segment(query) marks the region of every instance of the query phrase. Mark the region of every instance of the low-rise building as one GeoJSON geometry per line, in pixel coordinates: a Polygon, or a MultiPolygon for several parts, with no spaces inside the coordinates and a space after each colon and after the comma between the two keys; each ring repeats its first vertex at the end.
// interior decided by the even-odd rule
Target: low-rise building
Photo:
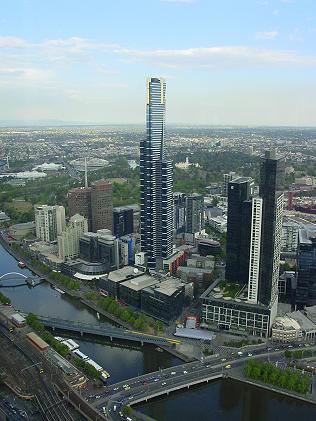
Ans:
{"type": "Polygon", "coordinates": [[[9,235],[13,238],[17,240],[21,240],[26,237],[30,236],[34,236],[35,238],[35,233],[36,229],[34,220],[31,222],[22,223],[18,224],[15,224],[9,227],[9,235]]]}
{"type": "Polygon", "coordinates": [[[316,338],[316,316],[316,311],[312,309],[313,310],[307,310],[310,308],[306,308],[306,311],[296,311],[288,313],[284,316],[276,318],[272,326],[272,338],[281,342],[294,342],[299,340],[308,341],[314,341],[316,338]]]}
{"type": "Polygon", "coordinates": [[[170,257],[163,259],[163,270],[166,272],[174,274],[176,273],[178,267],[184,264],[186,256],[185,252],[182,250],[175,250],[173,254],[170,257]]]}
{"type": "Polygon", "coordinates": [[[185,300],[185,284],[176,278],[170,277],[169,278],[157,284],[152,285],[143,289],[141,293],[141,310],[147,314],[164,322],[168,322],[177,318],[182,312],[185,300]]]}
{"type": "Polygon", "coordinates": [[[121,283],[126,281],[129,279],[133,279],[142,275],[144,273],[137,268],[130,266],[126,266],[120,269],[112,271],[107,276],[103,278],[103,289],[111,296],[117,299],[120,299],[120,292],[119,287],[121,283]]]}
{"type": "Polygon", "coordinates": [[[119,284],[119,293],[120,299],[126,303],[138,308],[141,308],[141,291],[145,288],[152,286],[159,283],[159,280],[155,277],[151,276],[147,274],[143,274],[140,276],[135,278],[129,279],[119,284]]]}
{"type": "Polygon", "coordinates": [[[240,333],[247,333],[255,336],[268,337],[270,333],[271,323],[273,316],[273,310],[267,306],[260,304],[249,302],[247,299],[246,285],[241,285],[237,288],[237,284],[229,284],[227,283],[223,286],[217,279],[201,296],[202,301],[201,320],[201,326],[211,329],[215,329],[239,332],[240,333]]]}
{"type": "Polygon", "coordinates": [[[292,342],[297,340],[302,337],[302,331],[300,325],[297,321],[292,318],[287,316],[281,317],[276,317],[272,326],[272,339],[277,341],[284,342],[292,342]]]}
{"type": "Polygon", "coordinates": [[[227,232],[227,217],[225,216],[218,216],[216,217],[212,217],[207,220],[210,226],[220,233],[224,233],[227,232]]]}

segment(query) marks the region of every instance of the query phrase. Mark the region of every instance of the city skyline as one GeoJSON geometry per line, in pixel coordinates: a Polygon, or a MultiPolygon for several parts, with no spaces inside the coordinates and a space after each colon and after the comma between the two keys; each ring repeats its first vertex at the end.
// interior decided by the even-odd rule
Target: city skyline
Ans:
{"type": "Polygon", "coordinates": [[[316,118],[313,112],[316,106],[315,65],[316,8],[312,1],[282,0],[231,2],[212,2],[204,0],[166,0],[102,2],[95,0],[86,5],[77,6],[74,1],[45,4],[36,0],[11,2],[2,9],[0,40],[1,63],[0,68],[0,92],[3,99],[0,111],[2,120],[46,121],[61,120],[66,122],[105,124],[144,124],[143,109],[145,98],[142,87],[144,79],[150,75],[166,78],[169,82],[168,124],[207,125],[245,125],[316,126],[316,118]]]}

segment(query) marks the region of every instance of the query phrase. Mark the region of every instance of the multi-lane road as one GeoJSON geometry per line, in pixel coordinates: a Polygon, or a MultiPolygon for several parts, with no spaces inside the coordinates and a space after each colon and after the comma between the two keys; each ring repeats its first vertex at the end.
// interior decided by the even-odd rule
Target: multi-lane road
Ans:
{"type": "MultiPolygon", "coordinates": [[[[250,358],[263,358],[273,362],[284,360],[283,351],[289,347],[284,345],[277,348],[267,348],[260,350],[249,352],[243,352],[241,356],[236,353],[228,359],[219,357],[214,357],[210,360],[206,361],[197,361],[162,370],[117,383],[108,387],[106,391],[98,395],[87,397],[88,400],[102,413],[106,414],[109,419],[116,420],[123,419],[121,410],[123,406],[137,403],[164,394],[200,383],[209,381],[213,379],[220,378],[228,374],[230,369],[242,366],[250,358]]],[[[291,350],[302,350],[302,345],[295,348],[291,348],[291,350]]],[[[307,349],[315,350],[316,346],[314,345],[307,349]]]]}

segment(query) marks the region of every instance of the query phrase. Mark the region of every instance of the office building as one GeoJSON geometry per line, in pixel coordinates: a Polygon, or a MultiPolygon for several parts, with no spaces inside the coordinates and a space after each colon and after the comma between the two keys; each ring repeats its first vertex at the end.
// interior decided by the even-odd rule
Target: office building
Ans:
{"type": "Polygon", "coordinates": [[[186,194],[179,192],[175,192],[174,194],[173,192],[174,208],[174,229],[176,234],[181,234],[185,232],[186,226],[186,194]]]}
{"type": "Polygon", "coordinates": [[[297,257],[297,278],[296,303],[299,308],[304,308],[304,306],[312,305],[316,305],[316,227],[310,226],[299,230],[299,235],[297,257]]]}
{"type": "Polygon", "coordinates": [[[167,258],[172,254],[173,244],[173,225],[172,162],[166,160],[165,153],[165,113],[166,107],[165,98],[166,84],[164,80],[160,78],[151,78],[147,80],[146,91],[147,96],[146,111],[146,138],[140,142],[140,191],[141,213],[140,223],[141,243],[141,251],[147,253],[147,261],[148,267],[153,269],[161,267],[163,259],[167,258]]]}
{"type": "Polygon", "coordinates": [[[187,196],[186,201],[186,233],[197,234],[201,234],[204,230],[204,197],[196,193],[187,196]]]}
{"type": "Polygon", "coordinates": [[[228,202],[227,221],[226,270],[226,281],[231,282],[244,283],[248,282],[251,226],[252,199],[253,191],[253,182],[250,178],[244,177],[240,177],[228,183],[228,202]]]}
{"type": "Polygon", "coordinates": [[[282,229],[282,247],[281,249],[282,253],[295,253],[297,252],[298,244],[298,236],[299,226],[297,223],[290,221],[286,221],[288,222],[283,222],[282,229]]]}
{"type": "Polygon", "coordinates": [[[277,311],[279,270],[282,234],[283,198],[282,186],[283,182],[284,166],[284,161],[276,157],[274,153],[266,152],[265,157],[261,159],[260,168],[260,177],[259,196],[252,195],[249,180],[241,178],[228,182],[228,212],[227,245],[226,283],[214,282],[201,296],[203,302],[202,311],[202,319],[206,326],[211,325],[227,330],[242,330],[254,335],[268,336],[277,311]]]}
{"type": "Polygon", "coordinates": [[[68,192],[68,199],[69,215],[72,216],[78,214],[82,216],[87,219],[88,225],[88,230],[91,231],[92,229],[92,219],[91,196],[91,187],[79,187],[73,189],[68,192]]]}
{"type": "Polygon", "coordinates": [[[96,233],[87,232],[79,239],[79,252],[80,258],[91,263],[102,263],[104,268],[104,272],[109,272],[118,268],[119,262],[119,255],[118,240],[113,236],[109,230],[100,230],[96,233]]]}
{"type": "Polygon", "coordinates": [[[185,284],[176,278],[171,277],[157,284],[155,284],[144,288],[141,293],[141,310],[145,313],[155,318],[167,323],[177,318],[182,312],[185,301],[185,284]]]}
{"type": "Polygon", "coordinates": [[[80,238],[84,233],[88,231],[88,225],[87,221],[82,215],[77,214],[69,218],[69,222],[64,230],[58,236],[58,254],[60,259],[65,260],[69,258],[73,258],[79,256],[79,242],[80,238]]]}
{"type": "Polygon", "coordinates": [[[47,242],[52,242],[57,240],[57,235],[61,233],[64,230],[66,222],[65,221],[65,207],[56,205],[54,206],[43,205],[34,207],[35,215],[36,237],[42,241],[47,242]]]}
{"type": "Polygon", "coordinates": [[[232,172],[226,173],[223,176],[223,196],[228,196],[228,183],[232,181],[234,179],[239,177],[236,173],[231,171],[232,172]]]}
{"type": "Polygon", "coordinates": [[[96,232],[101,229],[107,229],[113,232],[113,206],[112,187],[112,183],[106,180],[102,179],[91,183],[91,198],[92,220],[92,231],[96,232]]]}
{"type": "Polygon", "coordinates": [[[272,307],[277,305],[278,291],[279,268],[282,238],[283,205],[284,195],[283,190],[284,176],[284,160],[277,158],[274,151],[267,151],[264,158],[261,158],[260,167],[260,173],[259,196],[263,199],[262,212],[261,247],[260,260],[260,277],[258,296],[258,301],[264,305],[272,307]]]}
{"type": "Polygon", "coordinates": [[[133,233],[134,227],[134,221],[133,223],[134,215],[134,211],[132,207],[127,206],[125,207],[119,207],[113,208],[113,235],[114,235],[118,238],[133,233]]]}

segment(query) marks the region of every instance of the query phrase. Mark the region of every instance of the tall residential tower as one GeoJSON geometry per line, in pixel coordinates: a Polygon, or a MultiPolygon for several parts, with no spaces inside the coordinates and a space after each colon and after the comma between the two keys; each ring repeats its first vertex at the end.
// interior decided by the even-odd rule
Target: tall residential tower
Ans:
{"type": "Polygon", "coordinates": [[[165,149],[164,145],[165,137],[165,118],[166,104],[165,100],[166,82],[161,78],[150,78],[147,80],[146,91],[147,98],[146,105],[146,138],[140,142],[140,190],[141,212],[140,224],[141,226],[141,250],[147,254],[147,260],[148,268],[154,269],[161,268],[163,259],[168,257],[172,254],[173,244],[172,240],[173,232],[173,223],[172,162],[165,159],[165,149]]]}

